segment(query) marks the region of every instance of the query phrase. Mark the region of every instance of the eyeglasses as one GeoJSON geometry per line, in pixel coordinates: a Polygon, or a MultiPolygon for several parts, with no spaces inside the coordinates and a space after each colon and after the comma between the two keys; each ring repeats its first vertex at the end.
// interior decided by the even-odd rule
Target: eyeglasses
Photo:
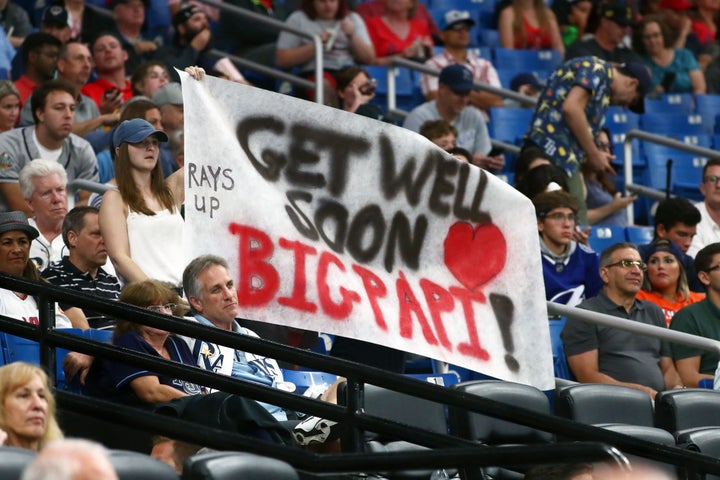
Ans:
{"type": "Polygon", "coordinates": [[[566,220],[573,223],[575,222],[577,217],[574,213],[570,213],[566,214],[561,212],[551,213],[542,215],[543,218],[549,219],[555,221],[562,221],[566,220]]]}
{"type": "Polygon", "coordinates": [[[176,308],[176,304],[174,303],[167,303],[169,304],[161,305],[151,305],[146,307],[146,309],[156,313],[162,313],[166,311],[168,311],[172,312],[176,308]]]}
{"type": "Polygon", "coordinates": [[[647,264],[639,260],[633,260],[623,259],[611,264],[606,265],[605,268],[617,267],[619,266],[623,268],[630,269],[628,268],[636,267],[643,271],[647,270],[647,264]]]}
{"type": "Polygon", "coordinates": [[[599,150],[606,152],[612,152],[612,146],[610,143],[602,142],[596,142],[596,145],[599,150]]]}
{"type": "Polygon", "coordinates": [[[709,176],[705,176],[703,179],[704,182],[707,183],[717,184],[720,179],[720,176],[714,175],[707,175],[709,176]]]}
{"type": "Polygon", "coordinates": [[[455,31],[468,31],[472,28],[471,27],[468,23],[461,22],[453,25],[447,28],[446,29],[446,30],[455,31]]]}

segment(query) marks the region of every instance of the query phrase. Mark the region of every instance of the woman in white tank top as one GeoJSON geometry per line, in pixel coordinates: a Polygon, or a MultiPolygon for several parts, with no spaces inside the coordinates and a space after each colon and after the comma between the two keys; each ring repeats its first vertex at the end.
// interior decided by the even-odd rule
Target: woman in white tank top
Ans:
{"type": "Polygon", "coordinates": [[[108,191],[104,194],[99,217],[100,225],[111,261],[120,277],[126,282],[154,279],[170,283],[176,287],[180,287],[185,260],[182,248],[184,223],[179,211],[184,198],[182,170],[164,181],[159,160],[159,142],[165,142],[169,139],[164,132],[154,129],[151,124],[141,118],[122,122],[113,135],[113,144],[116,153],[115,166],[117,189],[108,191]]]}

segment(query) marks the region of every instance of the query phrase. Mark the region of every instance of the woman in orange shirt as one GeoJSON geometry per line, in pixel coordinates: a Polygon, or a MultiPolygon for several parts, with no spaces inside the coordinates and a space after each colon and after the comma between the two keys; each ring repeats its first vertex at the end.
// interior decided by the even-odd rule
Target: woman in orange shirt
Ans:
{"type": "Polygon", "coordinates": [[[678,246],[666,239],[659,239],[652,244],[644,260],[648,267],[644,280],[643,287],[636,298],[649,301],[659,306],[663,311],[667,324],[669,325],[675,312],[686,306],[699,301],[705,298],[705,294],[693,292],[689,290],[685,269],[682,264],[682,252],[678,246]]]}

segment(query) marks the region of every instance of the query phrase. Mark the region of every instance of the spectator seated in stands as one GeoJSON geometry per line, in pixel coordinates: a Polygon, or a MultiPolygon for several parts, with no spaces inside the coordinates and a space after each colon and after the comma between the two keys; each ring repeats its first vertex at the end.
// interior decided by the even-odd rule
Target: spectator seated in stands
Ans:
{"type": "Polygon", "coordinates": [[[15,362],[0,367],[0,445],[15,447],[38,451],[52,441],[63,438],[63,434],[55,418],[56,408],[55,400],[46,374],[40,367],[22,362],[15,362]]]}
{"type": "MultiPolygon", "coordinates": [[[[97,161],[89,143],[71,132],[74,121],[75,98],[76,92],[73,86],[61,80],[53,80],[43,84],[35,90],[31,103],[35,125],[16,129],[0,134],[0,157],[4,166],[0,173],[0,192],[3,198],[2,207],[9,210],[21,210],[30,215],[32,212],[23,197],[18,181],[20,171],[33,160],[41,158],[61,164],[66,171],[68,182],[77,179],[98,181],[97,161]]],[[[90,193],[81,190],[78,194],[78,204],[86,203],[90,193]]]]}
{"type": "MultiPolygon", "coordinates": [[[[42,272],[42,276],[49,282],[55,285],[75,290],[111,300],[117,300],[120,292],[120,286],[116,277],[103,269],[108,260],[108,256],[103,237],[99,227],[98,208],[87,206],[74,207],[66,216],[62,225],[62,238],[69,255],[62,257],[61,261],[54,262],[42,272]]],[[[99,317],[103,315],[93,311],[84,309],[86,317],[99,317]]],[[[94,322],[91,326],[95,328],[107,327],[108,321],[100,325],[94,322]]],[[[62,303],[60,308],[66,308],[62,303]]]]}
{"type": "Polygon", "coordinates": [[[443,69],[440,74],[437,99],[426,102],[412,110],[405,120],[403,126],[418,133],[423,123],[429,120],[445,120],[450,123],[456,128],[458,133],[457,146],[467,149],[473,154],[473,164],[494,173],[500,171],[505,163],[502,155],[494,156],[488,156],[492,149],[485,119],[480,111],[469,106],[470,92],[474,89],[472,72],[460,64],[453,64],[443,69]]]}
{"type": "Polygon", "coordinates": [[[365,18],[366,25],[375,50],[376,63],[380,65],[387,65],[395,57],[410,59],[424,60],[432,56],[433,42],[428,23],[414,16],[415,2],[411,0],[384,0],[384,13],[380,16],[365,18]]]}
{"type": "MultiPolygon", "coordinates": [[[[468,47],[470,43],[470,30],[475,24],[469,11],[459,10],[451,10],[446,12],[441,19],[441,27],[440,37],[444,44],[444,50],[427,61],[425,65],[441,70],[450,64],[460,64],[466,67],[472,72],[474,81],[498,88],[502,88],[497,72],[491,62],[468,51],[468,47]]],[[[489,108],[501,106],[503,102],[500,96],[484,91],[470,91],[470,104],[484,112],[487,121],[489,108]]],[[[438,85],[438,76],[423,74],[421,84],[423,94],[428,101],[437,97],[438,85]]]]}
{"type": "Polygon", "coordinates": [[[693,257],[703,248],[708,245],[720,241],[720,159],[710,158],[704,166],[700,186],[700,191],[704,197],[704,201],[696,203],[695,206],[700,213],[701,218],[696,227],[696,233],[686,253],[693,257]]]}
{"type": "Polygon", "coordinates": [[[562,57],[565,51],[556,17],[552,10],[547,6],[543,0],[512,0],[509,5],[500,11],[498,22],[498,28],[501,47],[511,49],[529,49],[533,50],[550,49],[559,51],[562,57]]]}
{"type": "Polygon", "coordinates": [[[577,202],[573,196],[563,190],[537,194],[532,200],[536,211],[546,297],[548,301],[574,306],[586,299],[596,296],[602,287],[602,282],[598,275],[598,255],[588,247],[573,240],[576,228],[575,217],[577,210],[577,202]]]}
{"type": "Polygon", "coordinates": [[[551,6],[556,18],[565,47],[568,47],[577,40],[583,38],[587,27],[589,18],[593,7],[593,2],[590,0],[554,0],[551,6]]]}
{"type": "MultiPolygon", "coordinates": [[[[158,374],[137,366],[96,358],[91,367],[85,382],[88,391],[91,395],[134,406],[150,405],[190,395],[203,393],[203,389],[198,385],[163,374],[158,374]]],[[[117,318],[113,336],[113,345],[163,358],[187,365],[195,365],[187,345],[182,339],[165,331],[123,319],[117,318]]],[[[119,297],[120,302],[145,308],[157,313],[170,314],[182,314],[184,310],[179,295],[171,288],[156,280],[146,280],[127,284],[119,297]]]]}
{"type": "Polygon", "coordinates": [[[67,11],[64,6],[55,4],[49,6],[44,10],[41,18],[40,27],[41,32],[50,34],[56,37],[64,45],[71,39],[72,33],[69,22],[69,16],[67,11]]]}
{"type": "MultiPolygon", "coordinates": [[[[79,93],[76,100],[75,119],[72,132],[79,136],[85,136],[89,133],[101,127],[108,127],[116,124],[118,120],[118,114],[114,112],[115,108],[114,99],[103,97],[100,104],[100,110],[91,97],[79,93]]],[[[65,81],[80,91],[89,79],[92,69],[92,59],[88,47],[76,41],[72,41],[63,45],[60,50],[60,54],[57,64],[57,78],[65,81]]],[[[20,125],[33,125],[32,105],[32,94],[22,107],[20,125]]]]}
{"type": "MultiPolygon", "coordinates": [[[[356,11],[366,22],[369,18],[382,16],[385,12],[385,0],[369,0],[367,1],[356,3],[356,11]]],[[[411,18],[415,18],[424,22],[429,26],[432,36],[436,38],[440,38],[440,32],[432,16],[425,5],[421,2],[415,2],[415,7],[411,15],[411,18]]]]}
{"type": "Polygon", "coordinates": [[[419,132],[420,134],[428,139],[436,145],[446,151],[456,148],[457,136],[457,131],[454,126],[444,120],[428,120],[421,125],[419,132]]]}
{"type": "Polygon", "coordinates": [[[175,35],[170,43],[158,49],[153,58],[165,62],[171,77],[175,82],[180,80],[173,68],[183,69],[196,65],[210,72],[216,72],[229,80],[245,84],[249,84],[230,60],[226,57],[218,59],[208,53],[211,48],[212,35],[205,12],[197,6],[189,5],[179,10],[173,17],[173,25],[175,29],[175,35]]]}
{"type": "Polygon", "coordinates": [[[15,126],[17,124],[20,112],[20,95],[17,89],[11,81],[7,80],[2,80],[0,83],[0,133],[12,130],[15,126]]]}
{"type": "MultiPolygon", "coordinates": [[[[585,184],[588,224],[593,225],[608,225],[627,226],[628,222],[626,208],[637,199],[637,195],[631,195],[624,197],[616,189],[612,179],[606,172],[593,170],[587,162],[581,166],[585,184]]],[[[600,151],[614,155],[614,151],[609,130],[603,127],[596,135],[595,144],[600,151]]]]}
{"type": "Polygon", "coordinates": [[[134,72],[131,78],[131,83],[134,96],[144,96],[151,99],[156,91],[169,82],[169,72],[167,66],[162,62],[158,60],[151,60],[140,65],[134,72]]]}
{"type": "Polygon", "coordinates": [[[717,20],[720,7],[718,3],[711,0],[699,0],[693,3],[695,8],[691,14],[691,30],[696,36],[700,45],[701,51],[696,53],[701,68],[705,69],[712,59],[717,56],[717,46],[715,42],[717,37],[717,20]]]}
{"type": "MultiPolygon", "coordinates": [[[[519,73],[512,78],[510,82],[510,90],[536,99],[538,98],[543,87],[543,85],[534,73],[528,72],[530,73],[519,73]]],[[[507,98],[503,100],[503,106],[515,108],[532,108],[531,106],[514,99],[507,98]]]]}
{"type": "Polygon", "coordinates": [[[529,147],[522,150],[518,156],[515,163],[515,181],[516,189],[530,199],[541,193],[559,190],[568,192],[568,178],[564,171],[553,165],[551,157],[542,150],[536,147],[529,147]]]}
{"type": "Polygon", "coordinates": [[[593,56],[605,61],[617,63],[637,62],[641,61],[640,56],[632,50],[623,45],[623,38],[630,33],[630,28],[634,20],[631,8],[623,3],[606,3],[596,7],[598,11],[597,27],[592,38],[584,39],[579,39],[567,49],[565,59],[572,59],[578,57],[593,56]]]}
{"type": "Polygon", "coordinates": [[[44,270],[52,262],[59,261],[65,253],[62,238],[62,226],[67,210],[67,175],[62,166],[56,162],[42,159],[37,159],[26,165],[21,171],[19,177],[19,184],[24,197],[33,214],[29,221],[30,225],[38,230],[40,234],[31,244],[30,257],[40,271],[44,270]]]}
{"type": "Polygon", "coordinates": [[[127,101],[133,96],[130,82],[127,77],[125,64],[129,54],[123,49],[121,41],[117,34],[106,32],[97,37],[90,47],[97,76],[96,80],[85,85],[81,90],[83,94],[91,98],[101,110],[110,108],[114,111],[120,107],[122,103],[127,101]]]}
{"type": "Polygon", "coordinates": [[[83,439],[64,439],[54,441],[45,446],[42,450],[24,470],[21,480],[47,480],[51,478],[55,480],[118,480],[118,476],[111,462],[107,451],[101,444],[83,439]]]}
{"type": "Polygon", "coordinates": [[[64,4],[69,16],[69,23],[71,26],[71,38],[75,39],[87,44],[91,44],[104,32],[112,30],[114,26],[112,19],[105,14],[100,12],[94,7],[86,5],[86,0],[64,0],[64,4]]]}
{"type": "Polygon", "coordinates": [[[150,59],[150,57],[158,48],[158,44],[153,40],[145,37],[142,30],[146,19],[146,10],[149,0],[112,0],[110,3],[115,24],[115,30],[122,42],[122,47],[128,54],[128,59],[126,62],[126,71],[132,74],[137,67],[144,62],[150,59]]]}
{"type": "Polygon", "coordinates": [[[647,300],[659,306],[663,311],[666,322],[669,326],[674,314],[683,307],[700,301],[705,298],[705,294],[693,292],[689,290],[685,269],[682,264],[683,254],[679,247],[669,240],[659,239],[651,243],[648,248],[644,249],[643,260],[647,265],[648,269],[644,279],[642,291],[638,292],[637,298],[641,300],[647,300]]]}
{"type": "MultiPolygon", "coordinates": [[[[670,348],[668,344],[658,339],[610,327],[569,318],[561,334],[570,369],[580,383],[603,383],[621,385],[644,391],[653,399],[658,391],[682,387],[682,383],[670,357],[670,348]]],[[[584,309],[617,317],[621,319],[667,328],[662,310],[654,304],[635,298],[641,287],[646,267],[633,243],[620,242],[606,249],[601,253],[599,273],[603,283],[602,291],[595,297],[584,301],[578,307],[584,309]]]]}
{"type": "MultiPolygon", "coordinates": [[[[333,75],[345,67],[355,64],[372,64],[376,56],[364,21],[357,13],[350,11],[347,0],[328,2],[324,0],[301,0],[300,9],[291,14],[286,21],[287,25],[319,37],[324,47],[323,57],[325,105],[337,106],[336,81],[333,75]]],[[[309,39],[298,36],[287,31],[281,31],[278,39],[276,53],[276,63],[278,67],[286,69],[297,67],[300,75],[315,82],[315,51],[313,42],[309,39]]],[[[304,97],[314,99],[314,91],[306,92],[304,97]]]]}
{"type": "Polygon", "coordinates": [[[377,84],[376,80],[370,77],[369,73],[364,68],[357,66],[349,66],[335,73],[336,89],[337,96],[340,102],[339,107],[346,111],[378,120],[394,124],[396,119],[394,116],[390,115],[380,107],[370,102],[374,98],[377,84]]]}
{"type": "MultiPolygon", "coordinates": [[[[39,233],[34,227],[30,226],[23,212],[0,212],[0,272],[18,276],[35,281],[42,281],[37,268],[29,258],[31,241],[38,237],[39,233]]],[[[35,297],[30,295],[5,289],[0,289],[0,314],[32,324],[39,325],[39,308],[35,297]]],[[[64,312],[55,304],[55,326],[59,328],[66,328],[75,327],[83,329],[88,329],[87,319],[79,308],[70,308],[64,312]]]]}
{"type": "Polygon", "coordinates": [[[643,62],[650,68],[652,83],[652,91],[658,94],[671,93],[683,93],[706,94],[705,76],[692,52],[683,48],[672,48],[670,41],[670,33],[662,18],[657,16],[646,16],[635,29],[633,37],[633,49],[642,56],[643,62]]]}
{"type": "MultiPolygon", "coordinates": [[[[695,258],[695,265],[699,279],[707,289],[707,295],[705,299],[681,309],[674,316],[670,326],[672,330],[692,334],[713,340],[720,341],[720,287],[719,268],[720,262],[720,243],[713,243],[700,250],[695,258]]],[[[713,380],[720,358],[717,352],[698,349],[693,347],[677,344],[671,344],[672,354],[677,369],[685,385],[689,387],[697,387],[700,380],[707,379],[713,380]]]]}
{"type": "Polygon", "coordinates": [[[142,119],[125,120],[114,132],[113,141],[115,152],[115,170],[117,190],[109,190],[104,194],[100,214],[100,226],[107,244],[108,253],[118,275],[128,283],[152,278],[167,282],[177,287],[181,284],[183,263],[182,243],[184,222],[180,214],[180,207],[184,199],[182,170],[164,182],[159,157],[159,143],[168,141],[167,135],[142,119]]]}
{"type": "Polygon", "coordinates": [[[18,48],[23,42],[26,36],[32,32],[32,25],[28,13],[20,6],[11,0],[2,0],[0,3],[0,14],[2,18],[0,21],[0,25],[5,32],[13,47],[18,48]]]}
{"type": "MultiPolygon", "coordinates": [[[[696,233],[697,225],[701,220],[701,214],[689,200],[678,197],[674,197],[660,201],[656,207],[653,241],[660,239],[666,239],[671,241],[679,247],[683,253],[681,261],[687,276],[688,284],[691,291],[699,293],[705,293],[705,288],[698,278],[693,257],[689,256],[687,252],[696,233]]],[[[637,246],[642,257],[646,257],[651,244],[637,246]]]]}
{"type": "Polygon", "coordinates": [[[20,54],[22,55],[25,67],[25,73],[15,81],[15,85],[20,93],[21,104],[24,104],[27,99],[35,89],[39,85],[53,78],[55,74],[61,43],[57,38],[49,34],[43,33],[35,33],[27,36],[20,54]]]}

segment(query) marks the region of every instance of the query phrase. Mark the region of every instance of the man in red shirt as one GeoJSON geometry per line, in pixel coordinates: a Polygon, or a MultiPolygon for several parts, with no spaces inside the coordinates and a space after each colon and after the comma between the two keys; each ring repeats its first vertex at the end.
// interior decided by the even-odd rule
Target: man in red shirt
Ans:
{"type": "Polygon", "coordinates": [[[131,84],[126,74],[125,63],[128,57],[127,53],[122,47],[120,40],[112,32],[99,35],[92,45],[91,51],[98,77],[96,81],[88,84],[82,89],[82,93],[95,101],[100,109],[102,100],[115,102],[115,108],[119,108],[123,103],[133,97],[131,84]]]}
{"type": "Polygon", "coordinates": [[[13,83],[20,93],[21,106],[27,99],[38,85],[54,77],[57,65],[61,43],[57,38],[52,35],[45,33],[35,33],[27,36],[22,48],[21,53],[24,57],[24,62],[26,66],[25,73],[13,83]]]}

